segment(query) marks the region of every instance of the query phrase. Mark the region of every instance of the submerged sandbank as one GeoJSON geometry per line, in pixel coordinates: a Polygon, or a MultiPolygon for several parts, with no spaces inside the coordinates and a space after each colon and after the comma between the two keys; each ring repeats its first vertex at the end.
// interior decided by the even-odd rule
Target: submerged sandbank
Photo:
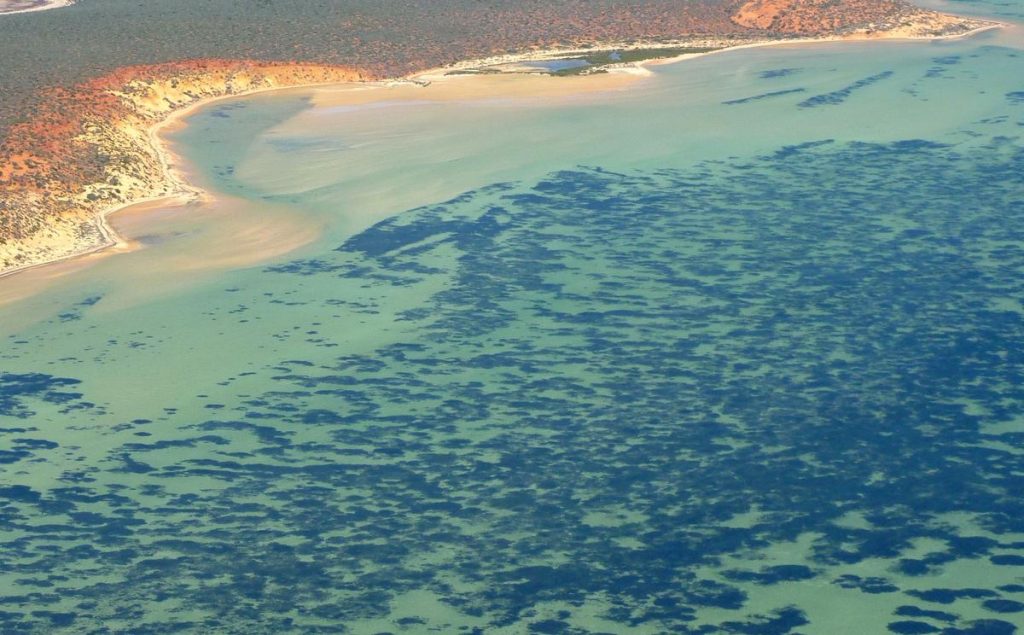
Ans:
{"type": "MultiPolygon", "coordinates": [[[[219,193],[213,194],[195,185],[188,165],[178,154],[168,136],[185,125],[185,120],[198,110],[223,101],[243,98],[267,91],[259,90],[243,94],[206,99],[170,113],[167,118],[151,126],[146,133],[160,159],[165,180],[161,187],[171,184],[173,193],[117,205],[105,210],[95,219],[105,240],[100,245],[89,245],[72,255],[46,262],[34,263],[0,273],[0,280],[19,274],[19,283],[15,285],[6,279],[0,287],[0,305],[31,295],[25,290],[35,284],[45,287],[80,269],[92,266],[104,258],[147,248],[147,243],[132,238],[144,232],[141,224],[148,218],[160,218],[169,209],[176,215],[189,214],[198,218],[215,217],[226,207],[238,214],[237,220],[244,220],[243,209],[247,203],[219,193]],[[124,234],[123,228],[130,228],[132,233],[124,234]]],[[[313,104],[330,95],[331,104],[358,107],[377,102],[415,100],[459,101],[486,98],[539,98],[550,99],[620,89],[637,79],[636,75],[625,73],[608,73],[566,80],[544,76],[506,75],[480,77],[452,76],[429,82],[416,79],[372,83],[352,82],[270,89],[279,92],[305,93],[318,87],[313,104]]],[[[240,224],[222,236],[224,244],[209,241],[192,247],[176,257],[161,259],[174,271],[191,271],[258,264],[287,253],[313,241],[320,233],[308,227],[286,231],[277,221],[270,227],[257,221],[248,228],[240,224]]]]}

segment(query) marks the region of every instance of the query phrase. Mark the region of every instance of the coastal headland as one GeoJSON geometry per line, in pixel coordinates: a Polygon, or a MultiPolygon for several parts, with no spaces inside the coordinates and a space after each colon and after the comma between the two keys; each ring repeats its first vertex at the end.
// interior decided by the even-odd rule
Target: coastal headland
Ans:
{"type": "Polygon", "coordinates": [[[730,7],[730,33],[647,37],[616,37],[612,29],[559,46],[557,42],[520,41],[510,53],[507,43],[501,50],[474,48],[467,53],[484,53],[469,61],[451,62],[449,57],[424,55],[402,61],[402,75],[389,74],[387,65],[259,61],[247,59],[197,59],[126,66],[68,86],[52,86],[34,92],[31,109],[0,130],[0,277],[41,265],[94,252],[118,243],[118,238],[106,222],[106,216],[126,206],[169,198],[192,199],[202,195],[174,169],[175,160],[159,136],[161,131],[195,108],[217,99],[282,88],[356,82],[385,84],[392,80],[423,86],[453,74],[521,72],[524,62],[585,56],[597,60],[585,68],[585,73],[615,71],[637,74],[637,65],[650,60],[691,56],[738,47],[812,41],[957,37],[997,25],[991,23],[919,9],[899,2],[868,0],[837,4],[818,0],[752,0],[730,7]]]}

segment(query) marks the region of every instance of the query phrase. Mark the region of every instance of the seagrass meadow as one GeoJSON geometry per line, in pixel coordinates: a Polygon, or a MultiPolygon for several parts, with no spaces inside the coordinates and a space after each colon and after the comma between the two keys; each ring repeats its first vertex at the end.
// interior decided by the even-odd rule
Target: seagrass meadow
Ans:
{"type": "MultiPolygon", "coordinates": [[[[964,39],[929,42],[815,43],[724,52],[650,68],[650,75],[444,77],[427,86],[324,86],[220,100],[194,112],[166,138],[192,184],[212,194],[201,204],[131,208],[109,219],[131,249],[0,279],[0,633],[54,633],[878,634],[1011,635],[1024,623],[1024,158],[1024,40],[1015,25],[964,39]]],[[[970,12],[1015,23],[1024,19],[1024,3],[970,3],[970,12]]]]}

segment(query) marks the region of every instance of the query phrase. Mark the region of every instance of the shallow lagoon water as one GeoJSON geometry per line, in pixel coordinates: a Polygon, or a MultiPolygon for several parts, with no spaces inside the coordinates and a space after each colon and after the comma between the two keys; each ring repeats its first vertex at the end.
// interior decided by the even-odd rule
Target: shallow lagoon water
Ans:
{"type": "Polygon", "coordinates": [[[210,267],[199,274],[160,269],[184,237],[202,231],[201,210],[182,210],[181,225],[159,224],[142,250],[102,260],[30,298],[0,308],[0,436],[0,632],[88,632],[887,633],[1011,633],[1024,619],[1024,179],[1024,54],[1005,33],[965,41],[784,47],[727,53],[667,66],[627,89],[555,100],[507,97],[463,103],[422,101],[361,108],[312,107],[316,94],[265,96],[215,106],[195,115],[175,140],[202,185],[316,231],[294,251],[259,265],[210,267]]]}

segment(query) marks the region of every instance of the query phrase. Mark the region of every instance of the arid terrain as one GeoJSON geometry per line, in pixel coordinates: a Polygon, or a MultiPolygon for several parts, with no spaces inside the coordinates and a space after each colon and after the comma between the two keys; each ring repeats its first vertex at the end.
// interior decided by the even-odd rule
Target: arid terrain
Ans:
{"type": "MultiPolygon", "coordinates": [[[[488,2],[441,1],[321,2],[258,0],[227,0],[134,4],[118,0],[84,0],[59,10],[0,16],[0,134],[0,274],[93,250],[111,242],[101,215],[126,203],[174,195],[185,189],[167,168],[151,129],[170,114],[206,99],[278,87],[399,77],[468,59],[613,43],[622,47],[715,42],[719,47],[794,38],[891,36],[922,37],[956,35],[981,27],[984,23],[925,11],[895,0],[760,0],[716,2],[676,0],[488,2]]],[[[0,11],[5,6],[41,4],[33,0],[0,0],[0,11]]]]}

